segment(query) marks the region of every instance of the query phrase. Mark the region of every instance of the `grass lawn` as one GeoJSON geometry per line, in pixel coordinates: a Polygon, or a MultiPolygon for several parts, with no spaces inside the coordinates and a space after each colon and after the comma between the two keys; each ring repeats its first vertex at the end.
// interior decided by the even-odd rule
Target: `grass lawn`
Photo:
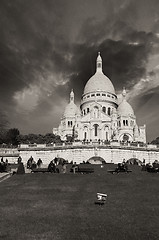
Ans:
{"type": "Polygon", "coordinates": [[[103,169],[98,166],[93,166],[96,171],[92,174],[76,174],[68,173],[64,174],[36,173],[21,175],[15,175],[8,179],[0,183],[0,239],[6,239],[21,240],[26,239],[31,240],[36,239],[41,240],[85,240],[89,239],[94,240],[141,240],[150,240],[159,239],[159,174],[142,172],[140,168],[136,166],[130,166],[133,172],[128,174],[122,173],[113,175],[107,172],[108,169],[114,169],[113,165],[106,164],[103,169]],[[94,204],[97,192],[107,193],[108,195],[105,205],[101,206],[94,204]]]}

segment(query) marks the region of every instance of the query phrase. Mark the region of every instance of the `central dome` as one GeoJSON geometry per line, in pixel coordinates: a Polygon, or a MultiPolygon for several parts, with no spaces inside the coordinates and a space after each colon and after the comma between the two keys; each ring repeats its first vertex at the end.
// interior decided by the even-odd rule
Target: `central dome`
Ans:
{"type": "Polygon", "coordinates": [[[98,56],[96,62],[96,72],[88,81],[85,86],[84,91],[84,95],[88,93],[99,91],[106,92],[110,93],[115,94],[115,90],[113,85],[109,78],[106,76],[104,74],[102,70],[102,59],[99,51],[98,56]]]}
{"type": "Polygon", "coordinates": [[[102,91],[107,92],[115,94],[115,90],[113,85],[109,78],[105,76],[102,72],[96,72],[88,81],[85,86],[84,90],[84,94],[91,93],[89,92],[102,91]]]}

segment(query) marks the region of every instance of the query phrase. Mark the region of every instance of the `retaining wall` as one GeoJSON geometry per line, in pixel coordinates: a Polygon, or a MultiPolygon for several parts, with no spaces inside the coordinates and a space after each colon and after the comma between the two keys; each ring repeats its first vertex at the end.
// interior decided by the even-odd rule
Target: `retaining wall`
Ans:
{"type": "Polygon", "coordinates": [[[45,165],[46,164],[47,164],[56,157],[58,157],[63,158],[69,162],[74,161],[72,162],[81,163],[88,160],[92,157],[97,156],[101,157],[108,163],[118,163],[123,161],[123,159],[127,160],[131,158],[136,158],[142,161],[145,159],[146,163],[151,162],[151,163],[158,159],[159,162],[159,149],[143,148],[128,148],[126,147],[124,148],[116,146],[112,147],[113,146],[101,146],[97,145],[98,146],[65,146],[48,148],[48,147],[23,148],[15,149],[0,149],[0,157],[3,157],[4,161],[7,159],[11,163],[17,162],[18,157],[21,156],[22,158],[23,163],[27,164],[26,163],[31,156],[33,157],[36,162],[40,157],[45,165]]]}
{"type": "Polygon", "coordinates": [[[97,156],[101,157],[108,163],[118,163],[123,161],[123,159],[127,160],[131,158],[136,158],[142,161],[143,161],[144,158],[146,163],[151,162],[151,163],[158,159],[159,162],[159,152],[158,150],[146,149],[134,149],[120,148],[94,147],[85,147],[83,146],[82,148],[78,147],[74,147],[66,148],[65,147],[57,149],[45,149],[47,148],[39,149],[20,149],[19,153],[25,163],[26,163],[28,159],[32,156],[36,162],[40,157],[42,159],[43,163],[47,164],[56,157],[58,157],[63,158],[69,162],[73,161],[74,162],[78,163],[78,164],[88,160],[92,157],[97,156]]]}

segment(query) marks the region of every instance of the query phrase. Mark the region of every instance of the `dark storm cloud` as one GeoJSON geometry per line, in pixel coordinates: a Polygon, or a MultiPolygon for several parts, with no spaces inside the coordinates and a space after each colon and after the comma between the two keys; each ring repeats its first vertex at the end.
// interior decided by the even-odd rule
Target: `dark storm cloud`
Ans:
{"type": "MultiPolygon", "coordinates": [[[[141,79],[146,76],[147,64],[152,53],[158,51],[157,47],[159,43],[159,40],[153,32],[150,32],[145,24],[148,20],[146,19],[149,14],[149,8],[154,10],[156,17],[158,13],[154,6],[156,5],[150,4],[147,0],[144,5],[142,1],[126,1],[111,1],[111,4],[106,1],[102,3],[106,10],[106,14],[102,21],[98,21],[94,18],[87,19],[83,24],[79,34],[79,45],[74,46],[75,50],[74,51],[77,60],[72,61],[75,63],[78,74],[72,76],[72,85],[78,84],[81,89],[80,95],[85,84],[92,74],[92,65],[95,71],[95,62],[98,51],[101,51],[103,62],[103,71],[112,81],[117,91],[122,89],[123,86],[129,89],[141,79]],[[78,65],[80,69],[77,69],[78,65]],[[141,22],[142,17],[144,18],[141,22]],[[141,24],[136,24],[140,22],[141,24]]],[[[149,21],[149,25],[154,26],[154,19],[151,17],[149,21]]]]}
{"type": "MultiPolygon", "coordinates": [[[[144,62],[147,58],[149,52],[146,44],[147,36],[136,31],[132,31],[132,27],[122,21],[118,21],[120,16],[126,16],[126,9],[131,8],[126,1],[121,1],[117,8],[116,1],[112,1],[112,4],[102,3],[107,7],[106,16],[102,21],[97,21],[92,18],[85,21],[79,34],[81,39],[83,39],[83,44],[78,43],[71,45],[69,39],[63,20],[65,20],[65,14],[63,14],[63,8],[67,11],[68,5],[63,1],[37,1],[21,1],[15,1],[1,1],[1,26],[2,30],[1,59],[1,78],[5,84],[2,87],[2,93],[7,87],[7,99],[10,99],[15,92],[26,87],[32,82],[36,82],[38,77],[36,73],[44,77],[46,72],[55,73],[63,72],[67,76],[72,76],[70,84],[77,85],[80,87],[79,95],[86,82],[95,70],[95,62],[97,51],[101,51],[104,62],[104,71],[106,75],[111,78],[118,88],[121,83],[126,84],[126,82],[131,80],[135,81],[144,74],[144,62]],[[110,40],[106,39],[112,36],[120,34],[126,38],[120,41],[110,40]],[[130,39],[136,41],[143,40],[139,46],[134,46],[129,44],[130,39]],[[73,57],[70,63],[65,56],[70,52],[73,57]],[[116,16],[114,20],[111,19],[116,16]],[[5,23],[5,29],[3,26],[5,23]]],[[[129,1],[131,5],[133,3],[129,1]]]]}
{"type": "Polygon", "coordinates": [[[62,25],[63,16],[62,11],[66,4],[62,1],[17,1],[19,0],[11,1],[1,1],[0,16],[1,20],[0,25],[1,32],[0,49],[0,66],[1,92],[0,97],[2,102],[11,104],[14,94],[18,91],[28,88],[31,83],[38,84],[39,78],[41,77],[45,78],[48,73],[67,72],[68,65],[64,58],[65,53],[69,48],[67,40],[67,34],[65,34],[65,29],[62,25]]]}
{"type": "Polygon", "coordinates": [[[0,105],[13,115],[21,127],[22,125],[15,114],[19,114],[21,119],[27,119],[25,111],[28,111],[28,120],[32,116],[32,125],[36,125],[35,121],[36,117],[43,119],[43,115],[53,117],[53,125],[58,123],[65,106],[69,100],[69,94],[72,88],[74,89],[76,102],[80,103],[80,98],[83,92],[84,87],[89,78],[95,73],[97,52],[100,51],[103,59],[103,71],[112,81],[117,91],[121,90],[123,86],[130,90],[136,84],[146,75],[146,67],[151,55],[159,52],[158,47],[158,37],[157,39],[159,17],[158,10],[159,3],[154,0],[150,1],[114,0],[108,1],[84,0],[80,1],[72,0],[67,1],[61,0],[0,0],[0,28],[1,32],[0,45],[0,77],[1,81],[0,96],[0,105]]]}
{"type": "Polygon", "coordinates": [[[152,50],[151,42],[152,42],[154,37],[152,33],[151,41],[147,40],[150,38],[149,34],[138,32],[133,32],[124,40],[116,41],[109,39],[103,41],[99,44],[89,46],[88,41],[84,44],[75,45],[73,50],[74,56],[72,60],[72,67],[75,71],[77,73],[73,75],[71,79],[71,85],[76,89],[80,90],[79,95],[81,96],[82,91],[85,85],[88,80],[95,72],[96,64],[97,52],[100,51],[103,59],[103,71],[112,81],[117,91],[122,89],[124,85],[129,89],[141,79],[145,75],[146,71],[146,65],[149,55],[152,50]]]}

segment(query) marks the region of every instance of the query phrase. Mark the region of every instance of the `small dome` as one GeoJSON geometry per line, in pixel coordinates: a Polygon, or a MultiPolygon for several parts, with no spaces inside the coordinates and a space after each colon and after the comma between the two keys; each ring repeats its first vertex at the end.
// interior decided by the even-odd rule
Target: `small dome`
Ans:
{"type": "Polygon", "coordinates": [[[85,86],[84,90],[84,94],[98,91],[103,91],[115,94],[115,90],[113,85],[109,78],[105,76],[102,72],[96,72],[88,81],[85,86]]]}
{"type": "Polygon", "coordinates": [[[70,102],[66,107],[64,112],[64,116],[67,117],[73,117],[78,113],[78,109],[75,103],[74,102],[70,102]]]}
{"type": "Polygon", "coordinates": [[[127,115],[126,116],[130,115],[134,115],[134,112],[131,106],[126,100],[127,99],[123,99],[123,100],[119,105],[117,110],[119,115],[125,115],[123,116],[127,115]]]}

